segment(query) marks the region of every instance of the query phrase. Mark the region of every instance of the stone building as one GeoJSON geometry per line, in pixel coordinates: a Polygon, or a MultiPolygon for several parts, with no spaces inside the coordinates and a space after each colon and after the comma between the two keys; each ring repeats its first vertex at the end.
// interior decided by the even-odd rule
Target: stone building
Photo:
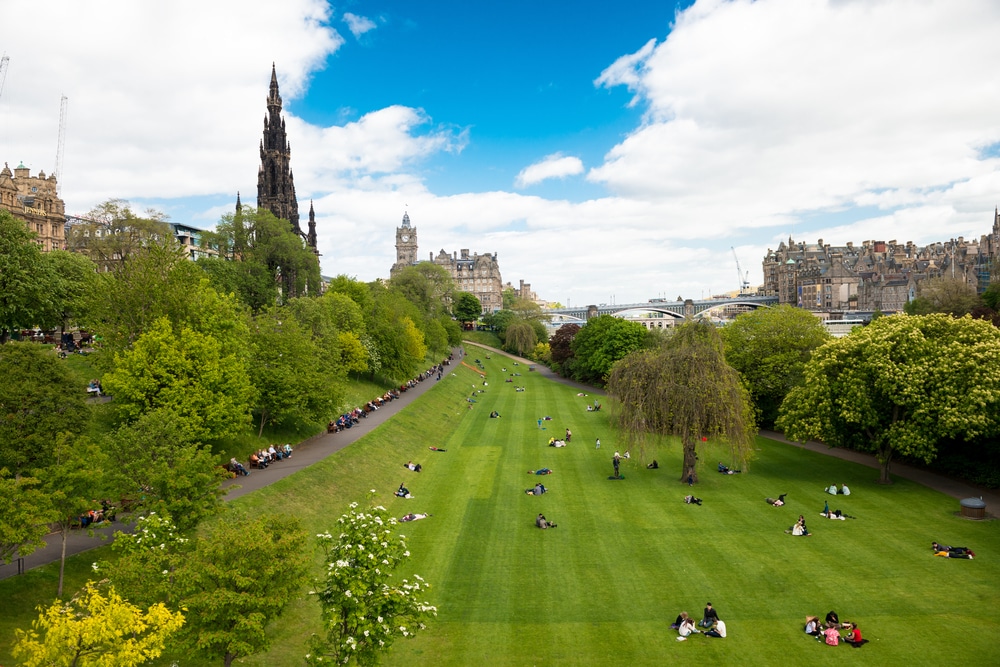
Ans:
{"type": "MultiPolygon", "coordinates": [[[[467,248],[449,255],[443,248],[436,257],[430,252],[429,261],[446,269],[452,278],[456,290],[472,293],[479,299],[484,313],[491,313],[501,310],[503,306],[502,294],[503,284],[496,254],[471,253],[467,248]]],[[[418,252],[417,229],[411,225],[408,213],[404,213],[401,225],[396,230],[396,261],[390,269],[390,278],[404,268],[418,263],[418,252]]]]}
{"type": "Polygon", "coordinates": [[[306,244],[318,254],[315,217],[311,206],[307,233],[300,228],[299,214],[293,175],[290,165],[291,151],[290,143],[287,139],[284,120],[281,114],[282,108],[282,99],[279,93],[275,67],[272,63],[272,73],[267,101],[267,113],[264,119],[263,137],[260,143],[260,154],[261,164],[258,171],[257,207],[269,210],[278,218],[288,220],[294,232],[302,238],[306,244]]]}
{"type": "Polygon", "coordinates": [[[6,163],[0,174],[0,207],[11,212],[15,218],[23,221],[29,230],[37,234],[36,241],[43,251],[62,250],[66,249],[65,234],[65,206],[63,200],[57,196],[55,176],[47,176],[41,170],[36,177],[31,177],[29,168],[20,163],[12,172],[6,163]]]}
{"type": "Polygon", "coordinates": [[[843,246],[834,247],[819,240],[817,244],[796,243],[790,237],[787,244],[783,240],[775,251],[769,248],[762,265],[764,275],[763,294],[777,296],[781,304],[789,304],[819,312],[868,311],[899,312],[907,302],[915,298],[920,282],[929,278],[946,277],[962,281],[982,292],[989,283],[1000,255],[1000,211],[995,211],[993,230],[978,240],[967,241],[962,237],[921,247],[911,242],[865,240],[859,247],[850,242],[843,246]]]}

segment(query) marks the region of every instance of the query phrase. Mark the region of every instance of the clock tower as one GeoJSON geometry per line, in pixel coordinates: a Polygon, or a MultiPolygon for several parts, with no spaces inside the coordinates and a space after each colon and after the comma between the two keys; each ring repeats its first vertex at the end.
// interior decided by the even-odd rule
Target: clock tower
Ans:
{"type": "Polygon", "coordinates": [[[416,264],[418,248],[417,241],[417,231],[415,227],[411,227],[408,213],[404,213],[401,225],[396,230],[396,248],[397,256],[396,261],[389,274],[393,275],[404,267],[416,264]]]}

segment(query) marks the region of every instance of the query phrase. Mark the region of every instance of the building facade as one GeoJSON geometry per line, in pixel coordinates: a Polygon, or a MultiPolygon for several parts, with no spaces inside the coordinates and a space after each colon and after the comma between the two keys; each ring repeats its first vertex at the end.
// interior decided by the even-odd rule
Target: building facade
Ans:
{"type": "Polygon", "coordinates": [[[932,278],[945,277],[961,281],[982,292],[996,275],[1000,249],[1000,210],[995,210],[993,229],[978,240],[966,240],[962,237],[921,247],[909,242],[868,240],[857,246],[850,242],[843,246],[824,244],[822,238],[815,244],[782,240],[776,250],[769,249],[762,263],[764,278],[761,294],[779,297],[779,302],[821,312],[865,311],[900,312],[907,302],[915,298],[920,282],[932,278]]]}
{"type": "Polygon", "coordinates": [[[260,143],[260,156],[261,162],[258,173],[257,207],[269,210],[280,219],[288,220],[294,232],[302,238],[304,242],[318,254],[315,217],[311,204],[307,233],[301,229],[293,173],[290,165],[291,149],[286,133],[285,122],[282,116],[282,99],[279,92],[275,66],[273,64],[262,139],[260,143]]]}
{"type": "MultiPolygon", "coordinates": [[[[492,254],[471,253],[467,248],[449,255],[443,248],[435,258],[434,253],[429,253],[429,261],[446,269],[451,277],[456,290],[472,293],[479,299],[484,313],[492,313],[503,309],[502,289],[503,284],[496,253],[492,254]]],[[[417,264],[419,252],[416,227],[412,226],[408,213],[404,213],[401,225],[396,228],[396,261],[390,269],[390,277],[394,276],[405,267],[417,264]]]]}
{"type": "Polygon", "coordinates": [[[66,249],[65,231],[65,203],[57,196],[55,175],[46,177],[43,171],[32,177],[28,168],[21,164],[12,171],[6,163],[0,174],[0,207],[9,211],[16,218],[22,221],[29,230],[36,233],[36,241],[43,251],[62,250],[66,249]]]}

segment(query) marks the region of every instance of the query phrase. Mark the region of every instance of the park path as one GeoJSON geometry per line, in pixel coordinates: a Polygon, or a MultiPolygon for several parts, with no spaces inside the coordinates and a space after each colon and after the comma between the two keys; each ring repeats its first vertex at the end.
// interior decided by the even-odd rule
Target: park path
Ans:
{"type": "MultiPolygon", "coordinates": [[[[324,432],[309,438],[296,445],[292,457],[274,464],[263,470],[253,470],[249,476],[224,481],[222,485],[227,491],[223,499],[231,500],[269,485],[327,457],[351,444],[379,426],[436,384],[437,380],[432,376],[401,394],[399,398],[388,403],[351,428],[334,434],[324,432]]],[[[61,540],[58,532],[46,536],[46,546],[23,558],[22,563],[0,564],[0,580],[19,574],[19,567],[26,571],[59,560],[61,551],[61,540]]],[[[117,521],[90,534],[82,530],[72,530],[67,539],[67,557],[105,545],[116,531],[128,531],[132,527],[117,521]]],[[[454,355],[455,359],[445,369],[446,376],[463,357],[461,349],[457,348],[454,355]]]]}
{"type": "MultiPolygon", "coordinates": [[[[265,470],[256,470],[249,476],[223,482],[223,487],[229,489],[225,496],[227,500],[236,498],[271,484],[325,458],[351,444],[383,423],[434,385],[437,380],[427,379],[375,412],[352,428],[337,434],[321,433],[302,442],[297,446],[291,459],[279,462],[265,470]]],[[[988,512],[995,513],[1000,506],[1000,493],[900,463],[893,463],[891,470],[892,475],[913,481],[955,498],[980,497],[986,502],[988,512]]],[[[850,450],[829,447],[819,442],[798,443],[787,440],[783,434],[771,431],[760,431],[761,436],[780,442],[857,463],[878,470],[880,466],[874,456],[850,450]]],[[[107,540],[116,530],[127,530],[129,526],[116,522],[90,536],[84,531],[72,531],[67,541],[67,557],[107,544],[107,540]]],[[[493,353],[505,355],[529,367],[544,377],[589,394],[605,395],[604,390],[560,377],[548,367],[489,346],[465,340],[466,345],[475,346],[493,353]]],[[[59,560],[61,544],[57,534],[47,536],[47,545],[23,559],[23,569],[27,570],[59,560]]],[[[0,580],[18,574],[17,561],[7,564],[0,564],[0,580]]],[[[464,358],[459,348],[451,365],[458,364],[464,358]]]]}

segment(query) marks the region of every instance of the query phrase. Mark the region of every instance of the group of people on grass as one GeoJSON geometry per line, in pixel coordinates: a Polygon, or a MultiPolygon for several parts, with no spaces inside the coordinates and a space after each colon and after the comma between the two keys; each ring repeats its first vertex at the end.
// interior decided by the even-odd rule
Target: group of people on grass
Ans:
{"type": "Polygon", "coordinates": [[[831,610],[825,617],[825,621],[821,622],[818,616],[807,616],[804,630],[807,634],[815,636],[817,640],[831,646],[836,646],[842,644],[858,648],[869,641],[862,638],[862,634],[856,623],[846,621],[841,623],[836,612],[831,610]]]}
{"type": "Polygon", "coordinates": [[[696,624],[694,620],[683,610],[677,617],[670,628],[678,630],[678,641],[686,640],[690,635],[703,634],[708,637],[723,638],[727,637],[727,630],[725,622],[721,620],[711,602],[707,602],[702,620],[696,624]],[[698,630],[698,626],[708,629],[703,632],[698,630]]]}

